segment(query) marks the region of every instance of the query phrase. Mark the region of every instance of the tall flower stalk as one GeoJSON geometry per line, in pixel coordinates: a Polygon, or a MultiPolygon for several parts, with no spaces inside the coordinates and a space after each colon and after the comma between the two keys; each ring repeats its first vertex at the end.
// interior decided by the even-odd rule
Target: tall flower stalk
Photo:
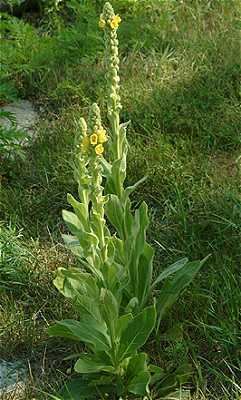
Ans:
{"type": "Polygon", "coordinates": [[[122,107],[121,105],[120,90],[119,65],[118,45],[117,30],[122,19],[117,14],[116,16],[110,3],[106,3],[103,8],[103,12],[100,17],[99,26],[104,29],[105,37],[105,48],[106,46],[105,55],[106,76],[107,90],[107,99],[108,117],[110,122],[112,133],[112,145],[113,159],[120,159],[122,156],[122,151],[120,137],[120,118],[119,113],[122,107]]]}
{"type": "MultiPolygon", "coordinates": [[[[150,393],[149,384],[154,381],[159,395],[165,395],[180,384],[179,376],[172,371],[166,375],[156,366],[149,367],[147,354],[140,351],[154,328],[158,331],[161,320],[177,299],[182,290],[188,285],[200,269],[204,261],[189,262],[185,257],[159,273],[154,282],[152,273],[154,250],[145,238],[149,223],[147,203],[143,202],[139,207],[133,211],[130,195],[144,179],[129,187],[124,186],[126,175],[126,159],[128,147],[126,135],[126,124],[120,123],[120,112],[121,108],[117,30],[121,20],[115,13],[110,3],[105,3],[99,22],[100,28],[104,30],[106,49],[105,54],[107,90],[107,105],[110,128],[107,133],[102,124],[99,107],[96,103],[91,106],[88,121],[80,118],[80,133],[76,140],[77,149],[74,173],[78,185],[79,201],[69,194],[67,199],[74,211],[63,211],[63,217],[72,234],[64,236],[65,243],[79,259],[80,268],[60,268],[54,282],[59,291],[66,297],[71,299],[79,315],[79,320],[64,320],[57,323],[48,330],[52,336],[60,336],[84,343],[88,352],[80,355],[74,366],[76,372],[90,376],[94,374],[93,383],[89,377],[87,390],[97,386],[105,393],[111,388],[111,393],[120,396],[129,393],[142,396],[150,393]],[[108,146],[108,160],[105,153],[105,146],[108,146]]],[[[180,367],[175,370],[180,374],[180,367]]],[[[188,374],[184,373],[185,379],[188,374]]]]}
{"type": "Polygon", "coordinates": [[[122,109],[120,93],[119,61],[117,30],[121,21],[120,16],[115,14],[113,8],[110,3],[106,2],[103,8],[103,11],[100,17],[99,24],[100,28],[104,30],[105,54],[106,83],[107,93],[107,105],[108,117],[110,124],[110,136],[111,140],[110,153],[110,162],[112,166],[108,168],[106,188],[107,192],[117,194],[119,198],[122,198],[124,193],[124,186],[123,186],[126,175],[126,161],[127,151],[126,128],[126,124],[120,124],[120,110],[122,109]]]}

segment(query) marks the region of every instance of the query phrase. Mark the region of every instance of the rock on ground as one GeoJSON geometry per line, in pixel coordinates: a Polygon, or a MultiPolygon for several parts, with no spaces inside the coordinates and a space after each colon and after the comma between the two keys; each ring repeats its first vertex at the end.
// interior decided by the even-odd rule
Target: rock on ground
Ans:
{"type": "Polygon", "coordinates": [[[18,400],[23,399],[25,389],[25,385],[27,380],[27,370],[24,364],[20,361],[8,362],[4,360],[0,360],[0,400],[18,400]]]}
{"type": "MultiPolygon", "coordinates": [[[[15,116],[16,122],[16,127],[17,129],[26,131],[28,134],[28,140],[33,139],[35,131],[34,130],[34,126],[38,119],[38,113],[34,110],[33,105],[30,101],[26,100],[21,100],[16,102],[15,102],[2,107],[0,108],[3,110],[11,113],[15,116]]],[[[12,126],[11,125],[10,121],[6,118],[1,121],[1,122],[6,128],[10,128],[12,126]]]]}

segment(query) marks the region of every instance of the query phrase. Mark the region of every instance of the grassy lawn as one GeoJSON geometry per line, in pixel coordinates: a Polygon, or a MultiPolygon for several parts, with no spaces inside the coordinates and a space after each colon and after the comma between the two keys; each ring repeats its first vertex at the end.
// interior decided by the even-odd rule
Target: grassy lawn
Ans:
{"type": "MultiPolygon", "coordinates": [[[[155,273],[182,257],[194,260],[211,255],[199,275],[183,294],[161,326],[157,339],[149,344],[151,356],[159,366],[165,367],[187,359],[193,364],[194,371],[193,380],[189,386],[193,391],[193,400],[240,400],[241,392],[240,277],[241,255],[241,50],[241,6],[238,0],[155,1],[141,2],[115,0],[114,4],[124,20],[119,33],[121,57],[123,120],[131,120],[128,135],[130,145],[128,163],[128,184],[147,174],[147,179],[138,189],[133,200],[137,204],[144,199],[150,207],[151,226],[148,233],[150,242],[156,246],[155,273]],[[176,332],[172,340],[165,340],[164,332],[168,329],[176,332]]],[[[32,100],[41,113],[37,129],[37,139],[26,149],[24,158],[1,159],[0,206],[0,358],[11,360],[17,357],[28,361],[31,380],[25,396],[25,400],[49,398],[41,392],[53,392],[69,375],[70,361],[63,361],[73,350],[72,344],[48,337],[46,330],[51,321],[72,317],[74,312],[70,304],[54,288],[52,281],[59,266],[76,265],[76,261],[64,247],[60,234],[67,231],[62,219],[61,210],[67,208],[66,193],[77,194],[71,163],[74,149],[74,135],[79,131],[79,118],[87,113],[88,107],[95,100],[105,109],[103,44],[96,22],[102,2],[86,1],[77,7],[64,6],[56,13],[43,11],[32,20],[29,14],[24,14],[21,19],[4,15],[1,29],[3,37],[1,53],[2,70],[1,85],[2,103],[7,102],[16,97],[32,100]]]]}

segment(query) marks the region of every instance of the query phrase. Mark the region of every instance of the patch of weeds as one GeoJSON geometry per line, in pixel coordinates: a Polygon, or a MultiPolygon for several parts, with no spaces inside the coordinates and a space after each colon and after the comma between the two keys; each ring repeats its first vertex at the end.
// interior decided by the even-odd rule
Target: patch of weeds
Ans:
{"type": "Polygon", "coordinates": [[[71,263],[72,259],[63,250],[61,245],[41,245],[37,242],[23,240],[12,228],[11,235],[7,229],[1,231],[1,245],[5,237],[4,250],[7,246],[8,251],[4,251],[5,268],[8,262],[15,270],[3,275],[0,267],[0,278],[4,277],[5,286],[1,288],[0,321],[0,353],[2,358],[6,360],[21,359],[27,364],[30,380],[26,390],[26,399],[32,399],[33,395],[41,394],[41,390],[46,392],[50,384],[61,382],[61,376],[57,377],[56,369],[66,370],[65,363],[61,361],[64,355],[68,354],[68,345],[64,345],[58,340],[49,340],[46,331],[48,326],[57,315],[58,319],[66,318],[73,315],[73,311],[71,305],[61,297],[53,287],[52,283],[57,267],[71,263]],[[23,271],[19,272],[22,264],[27,271],[23,276],[23,271]],[[18,285],[16,290],[17,281],[25,284],[18,285]],[[11,280],[14,276],[15,281],[11,280]]]}
{"type": "Polygon", "coordinates": [[[18,94],[14,84],[12,81],[4,82],[4,81],[0,83],[0,105],[3,105],[9,102],[12,102],[18,99],[18,94]]]}
{"type": "Polygon", "coordinates": [[[64,193],[64,188],[68,191],[73,184],[70,179],[72,167],[71,162],[74,132],[78,129],[78,111],[71,109],[57,118],[43,122],[39,128],[36,140],[31,146],[26,149],[26,155],[25,160],[17,162],[10,162],[9,171],[2,182],[2,188],[0,196],[1,210],[1,218],[24,228],[25,233],[34,236],[39,235],[49,237],[48,228],[51,232],[60,230],[62,224],[61,213],[61,209],[66,205],[66,197],[64,193]],[[63,157],[63,148],[65,152],[66,157],[63,157]],[[51,129],[51,136],[49,133],[51,129]]]}
{"type": "Polygon", "coordinates": [[[23,159],[24,155],[23,144],[26,139],[28,135],[25,131],[18,128],[16,124],[16,120],[14,114],[0,109],[0,159],[1,163],[0,172],[0,176],[5,173],[5,169],[3,165],[4,164],[4,160],[20,158],[23,159]],[[1,122],[4,121],[4,123],[1,122]]]}
{"type": "Polygon", "coordinates": [[[34,271],[30,268],[32,256],[31,252],[23,245],[22,241],[22,237],[21,233],[17,233],[16,230],[10,227],[9,229],[0,226],[0,291],[10,291],[18,292],[22,290],[22,286],[26,286],[31,278],[34,271]]]}
{"type": "Polygon", "coordinates": [[[155,130],[174,139],[180,136],[198,141],[202,148],[217,148],[226,149],[237,148],[241,144],[240,130],[240,93],[239,95],[241,65],[235,64],[223,64],[218,66],[216,60],[214,65],[207,66],[208,70],[204,71],[194,63],[193,55],[188,59],[176,53],[166,53],[161,59],[156,52],[153,56],[145,58],[141,55],[131,56],[124,68],[124,84],[123,94],[125,107],[128,111],[125,117],[132,120],[135,131],[152,136],[155,130]]]}

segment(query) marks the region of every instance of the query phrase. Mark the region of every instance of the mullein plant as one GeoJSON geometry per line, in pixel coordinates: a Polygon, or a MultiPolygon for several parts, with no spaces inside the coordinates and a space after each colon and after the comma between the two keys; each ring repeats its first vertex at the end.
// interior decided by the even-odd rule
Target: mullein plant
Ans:
{"type": "Polygon", "coordinates": [[[63,295],[71,300],[79,316],[79,320],[66,320],[58,322],[49,328],[50,335],[64,337],[86,345],[84,349],[79,355],[73,369],[82,376],[78,388],[80,399],[88,399],[98,386],[98,394],[102,390],[118,397],[131,393],[135,395],[150,395],[150,387],[154,386],[159,396],[168,394],[181,384],[186,373],[179,368],[173,373],[165,374],[159,367],[148,363],[148,355],[140,350],[154,329],[158,331],[162,318],[173,304],[182,290],[190,283],[201,267],[204,261],[189,262],[185,257],[162,271],[154,281],[152,268],[154,253],[152,246],[146,242],[146,233],[149,223],[147,203],[143,202],[139,207],[133,211],[130,195],[144,179],[129,187],[125,187],[126,165],[128,146],[126,135],[127,124],[120,123],[121,100],[120,95],[119,61],[117,32],[121,19],[114,11],[110,3],[105,3],[99,22],[99,27],[104,31],[107,93],[107,105],[109,124],[108,130],[103,126],[100,110],[97,104],[92,105],[87,123],[82,117],[80,121],[80,132],[76,138],[76,152],[74,172],[78,187],[79,201],[69,194],[67,199],[74,211],[63,211],[63,217],[72,235],[63,235],[66,245],[80,261],[80,268],[59,268],[54,284],[63,295]]]}

